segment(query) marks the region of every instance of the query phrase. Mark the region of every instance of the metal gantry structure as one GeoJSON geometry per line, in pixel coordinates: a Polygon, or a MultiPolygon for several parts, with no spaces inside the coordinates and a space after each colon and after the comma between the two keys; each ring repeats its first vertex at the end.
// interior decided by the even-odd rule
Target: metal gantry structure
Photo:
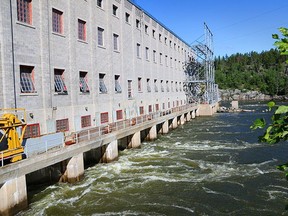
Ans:
{"type": "Polygon", "coordinates": [[[184,66],[185,72],[186,77],[184,82],[184,90],[186,94],[188,103],[205,103],[212,104],[219,101],[218,92],[218,86],[215,82],[214,54],[213,47],[213,34],[205,22],[204,25],[204,35],[195,41],[195,45],[192,44],[191,47],[193,55],[188,58],[184,66]]]}

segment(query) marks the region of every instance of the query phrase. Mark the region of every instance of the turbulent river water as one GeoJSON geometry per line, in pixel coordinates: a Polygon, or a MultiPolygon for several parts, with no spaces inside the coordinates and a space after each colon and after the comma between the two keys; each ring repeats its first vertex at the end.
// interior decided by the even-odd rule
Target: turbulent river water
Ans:
{"type": "Polygon", "coordinates": [[[248,128],[257,117],[267,117],[272,114],[263,112],[266,108],[265,104],[242,104],[241,108],[257,110],[255,112],[235,113],[225,113],[217,114],[212,117],[200,117],[174,130],[170,131],[168,135],[159,136],[157,140],[143,143],[140,149],[126,150],[122,151],[118,161],[108,164],[99,164],[86,170],[84,180],[75,184],[68,184],[60,183],[44,188],[36,193],[30,194],[30,202],[29,209],[18,214],[22,216],[31,215],[80,215],[149,215],[153,216],[178,215],[288,215],[288,183],[285,179],[283,174],[275,168],[277,164],[285,163],[288,158],[288,145],[281,144],[271,145],[257,143],[258,132],[252,131],[248,128]]]}

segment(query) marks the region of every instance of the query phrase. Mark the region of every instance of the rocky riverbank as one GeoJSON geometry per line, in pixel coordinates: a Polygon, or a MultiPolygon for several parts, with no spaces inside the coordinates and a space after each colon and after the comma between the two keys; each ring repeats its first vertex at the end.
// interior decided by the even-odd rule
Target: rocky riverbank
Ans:
{"type": "Polygon", "coordinates": [[[288,97],[286,96],[274,96],[266,95],[260,92],[256,91],[242,91],[237,89],[233,90],[232,89],[229,89],[225,90],[219,90],[220,97],[222,101],[234,101],[232,100],[241,101],[253,101],[251,100],[260,101],[279,100],[288,100],[288,97]]]}

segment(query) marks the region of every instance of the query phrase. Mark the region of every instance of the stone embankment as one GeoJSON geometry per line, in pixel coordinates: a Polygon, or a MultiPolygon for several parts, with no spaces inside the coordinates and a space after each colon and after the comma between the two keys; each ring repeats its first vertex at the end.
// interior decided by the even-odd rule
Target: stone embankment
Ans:
{"type": "Polygon", "coordinates": [[[232,100],[241,101],[268,101],[273,99],[274,100],[287,100],[288,98],[287,96],[274,96],[266,95],[260,92],[256,91],[243,91],[236,89],[235,90],[231,89],[226,89],[228,90],[219,90],[220,97],[222,101],[234,101],[232,100]]]}

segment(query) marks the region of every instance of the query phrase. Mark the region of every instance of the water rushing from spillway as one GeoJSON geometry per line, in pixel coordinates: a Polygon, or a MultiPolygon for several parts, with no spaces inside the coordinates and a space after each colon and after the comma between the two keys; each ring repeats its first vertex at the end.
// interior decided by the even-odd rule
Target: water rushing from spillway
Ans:
{"type": "Polygon", "coordinates": [[[65,184],[61,183],[43,189],[32,196],[28,210],[20,213],[19,215],[116,215],[178,215],[288,215],[288,211],[284,209],[288,203],[288,183],[285,179],[283,173],[276,170],[275,166],[288,160],[288,146],[281,144],[271,146],[267,144],[259,144],[256,139],[259,134],[250,131],[249,127],[257,117],[264,117],[270,115],[261,111],[266,109],[265,104],[246,104],[241,107],[248,109],[256,109],[256,113],[233,113],[217,114],[212,117],[200,117],[172,131],[167,135],[161,136],[155,141],[142,143],[141,149],[126,150],[120,153],[120,157],[118,161],[108,164],[99,164],[85,171],[85,180],[75,184],[65,184]]]}

